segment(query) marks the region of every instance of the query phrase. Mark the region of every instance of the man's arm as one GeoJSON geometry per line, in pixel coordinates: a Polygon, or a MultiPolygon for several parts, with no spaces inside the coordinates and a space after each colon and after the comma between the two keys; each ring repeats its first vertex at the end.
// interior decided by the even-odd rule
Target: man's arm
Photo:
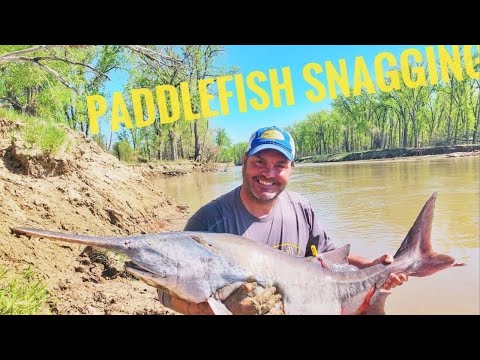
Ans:
{"type": "MultiPolygon", "coordinates": [[[[378,264],[383,264],[387,265],[393,262],[393,257],[388,254],[384,254],[378,258],[373,261],[363,257],[355,255],[348,255],[347,259],[349,263],[361,269],[372,266],[378,264]]],[[[383,286],[384,290],[389,290],[403,284],[404,282],[408,281],[408,276],[403,273],[391,273],[385,282],[383,286]]]]}
{"type": "Polygon", "coordinates": [[[182,314],[189,315],[213,315],[213,312],[207,302],[197,303],[192,303],[180,298],[169,294],[160,289],[157,289],[158,298],[161,303],[166,307],[182,314]]]}
{"type": "MultiPolygon", "coordinates": [[[[268,313],[273,314],[283,314],[283,309],[282,298],[280,294],[276,294],[276,287],[267,288],[261,292],[256,283],[246,283],[230,295],[223,303],[234,315],[249,315],[264,314],[268,313]]],[[[177,312],[187,315],[215,315],[208,303],[204,302],[196,304],[166,293],[158,288],[158,298],[163,305],[177,312]]]]}
{"type": "Polygon", "coordinates": [[[212,315],[214,314],[212,310],[207,302],[197,303],[199,304],[192,303],[177,297],[169,295],[170,297],[170,308],[177,312],[187,315],[212,315]]]}
{"type": "Polygon", "coordinates": [[[350,264],[355,266],[361,269],[372,266],[373,265],[373,261],[369,259],[359,256],[353,255],[349,255],[347,258],[347,259],[350,264]]]}

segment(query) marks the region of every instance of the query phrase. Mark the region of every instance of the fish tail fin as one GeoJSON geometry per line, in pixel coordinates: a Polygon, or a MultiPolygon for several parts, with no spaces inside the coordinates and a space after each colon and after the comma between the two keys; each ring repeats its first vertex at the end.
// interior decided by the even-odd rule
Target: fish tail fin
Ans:
{"type": "Polygon", "coordinates": [[[420,277],[427,276],[449,267],[466,265],[462,263],[455,263],[455,259],[445,254],[436,253],[432,248],[431,241],[431,233],[434,210],[435,203],[437,196],[436,191],[427,201],[401,245],[394,256],[395,261],[401,258],[408,258],[408,268],[400,270],[408,275],[420,277]]]}

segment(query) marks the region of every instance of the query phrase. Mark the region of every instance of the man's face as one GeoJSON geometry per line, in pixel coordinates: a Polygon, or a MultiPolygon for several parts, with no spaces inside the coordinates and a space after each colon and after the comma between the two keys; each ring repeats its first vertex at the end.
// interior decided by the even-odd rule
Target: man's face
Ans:
{"type": "Polygon", "coordinates": [[[270,201],[276,198],[287,186],[289,177],[292,171],[292,163],[282,154],[275,150],[267,149],[259,152],[249,157],[245,155],[243,159],[243,166],[242,170],[243,178],[243,187],[250,196],[259,201],[270,201]]]}

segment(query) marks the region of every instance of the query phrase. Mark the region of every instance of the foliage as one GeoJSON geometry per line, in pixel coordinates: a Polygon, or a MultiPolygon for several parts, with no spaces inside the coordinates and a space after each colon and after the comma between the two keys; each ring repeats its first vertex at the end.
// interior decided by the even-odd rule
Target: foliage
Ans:
{"type": "MultiPolygon", "coordinates": [[[[131,57],[131,70],[127,90],[137,88],[148,88],[155,94],[155,87],[161,85],[173,85],[180,94],[180,83],[186,84],[189,90],[191,102],[190,104],[192,113],[196,114],[200,113],[200,100],[198,92],[198,80],[232,73],[237,69],[230,67],[221,66],[221,57],[224,51],[223,46],[205,45],[185,45],[183,46],[169,46],[165,47],[153,46],[147,47],[157,51],[162,51],[169,57],[178,61],[174,67],[170,64],[161,66],[138,57],[131,57]]],[[[190,121],[182,106],[179,120],[172,123],[162,123],[157,120],[152,127],[130,130],[134,148],[140,152],[142,158],[152,158],[176,160],[182,158],[194,159],[200,161],[214,161],[227,160],[224,155],[227,147],[223,144],[219,146],[216,139],[215,129],[210,128],[208,118],[200,117],[190,121]]],[[[215,89],[209,88],[209,93],[214,93],[215,89]]]]}
{"type": "MultiPolygon", "coordinates": [[[[296,143],[298,157],[377,149],[398,148],[474,143],[479,141],[480,80],[466,77],[461,81],[452,76],[450,82],[419,86],[413,89],[406,86],[401,79],[401,87],[388,93],[379,91],[372,95],[363,94],[353,97],[338,96],[332,103],[332,110],[307,115],[305,119],[288,127],[296,143]]],[[[427,80],[426,84],[432,83],[427,80]]]]}
{"type": "Polygon", "coordinates": [[[126,138],[122,140],[117,142],[113,145],[113,149],[112,150],[114,154],[119,160],[127,162],[131,162],[135,160],[135,152],[126,138]]]}
{"type": "Polygon", "coordinates": [[[51,119],[41,119],[37,117],[23,114],[18,114],[11,110],[0,109],[0,117],[4,117],[12,121],[20,121],[22,124],[20,132],[21,138],[29,145],[34,148],[38,149],[43,153],[53,155],[57,154],[60,150],[68,151],[71,147],[71,143],[66,130],[61,124],[55,122],[51,119]]]}
{"type": "Polygon", "coordinates": [[[52,155],[56,155],[64,145],[67,139],[67,134],[65,129],[54,123],[39,121],[30,121],[24,126],[22,131],[24,140],[31,145],[39,148],[44,153],[52,155]]]}
{"type": "Polygon", "coordinates": [[[107,143],[105,135],[101,134],[96,134],[91,137],[93,141],[99,145],[103,150],[107,151],[107,143]]]}
{"type": "MultiPolygon", "coordinates": [[[[85,95],[104,94],[107,78],[121,71],[128,72],[128,83],[124,93],[129,112],[133,113],[129,94],[130,89],[147,88],[154,94],[157,86],[165,84],[172,85],[179,91],[181,83],[187,84],[191,100],[191,111],[196,115],[200,110],[198,80],[235,73],[238,69],[223,64],[224,47],[215,45],[194,45],[172,46],[148,45],[57,46],[0,45],[0,106],[11,106],[17,114],[37,116],[45,120],[45,125],[26,127],[25,134],[28,141],[37,143],[46,152],[57,152],[64,138],[61,128],[55,127],[53,123],[62,123],[89,136],[85,95]],[[5,62],[5,54],[29,51],[27,60],[5,62]]],[[[309,114],[301,121],[288,127],[296,142],[298,157],[356,151],[402,147],[417,147],[440,144],[449,145],[478,142],[480,137],[480,80],[465,76],[461,81],[450,75],[450,82],[432,85],[428,79],[424,85],[409,89],[400,77],[400,88],[389,92],[378,91],[371,95],[364,93],[357,96],[338,96],[331,104],[333,109],[309,114]]],[[[144,160],[159,159],[194,159],[200,161],[228,161],[241,162],[244,144],[233,145],[224,130],[211,128],[208,118],[198,117],[190,121],[182,106],[179,120],[172,123],[161,123],[156,108],[156,120],[152,126],[124,130],[129,134],[125,139],[118,132],[114,150],[118,157],[132,161],[138,157],[144,160]]],[[[112,134],[107,146],[105,133],[92,138],[105,149],[112,144],[112,134]]],[[[207,91],[215,96],[216,86],[213,82],[207,91]]],[[[474,60],[477,73],[480,67],[478,60],[474,60]]]]}
{"type": "Polygon", "coordinates": [[[37,314],[39,310],[49,297],[47,289],[44,283],[36,278],[36,276],[31,266],[24,270],[21,276],[7,277],[7,270],[0,267],[0,314],[7,314],[11,315],[24,314],[37,314]]]}

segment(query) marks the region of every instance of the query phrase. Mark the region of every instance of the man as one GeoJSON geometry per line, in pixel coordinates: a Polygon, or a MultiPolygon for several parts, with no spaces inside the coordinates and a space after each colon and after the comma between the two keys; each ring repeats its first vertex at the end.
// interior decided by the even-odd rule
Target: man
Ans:
{"type": "MultiPolygon", "coordinates": [[[[299,194],[285,190],[294,166],[295,148],[293,139],[288,132],[274,126],[257,130],[251,137],[244,156],[242,169],[243,181],[242,185],[199,209],[188,221],[184,231],[205,231],[221,233],[230,233],[244,236],[260,243],[264,243],[295,256],[312,256],[312,245],[317,252],[331,251],[336,247],[321,226],[309,202],[299,194]]],[[[256,284],[246,284],[224,301],[225,306],[235,314],[245,314],[264,313],[272,309],[278,313],[282,296],[275,294],[276,288],[269,288],[262,292],[256,289],[256,284]]],[[[213,314],[208,303],[192,304],[159,291],[159,298],[165,305],[185,314],[213,314]]],[[[359,256],[349,255],[348,262],[362,269],[379,263],[389,264],[393,261],[392,256],[386,254],[372,261],[359,256]]],[[[399,285],[408,280],[406,274],[390,274],[383,288],[388,290],[399,285]]]]}

